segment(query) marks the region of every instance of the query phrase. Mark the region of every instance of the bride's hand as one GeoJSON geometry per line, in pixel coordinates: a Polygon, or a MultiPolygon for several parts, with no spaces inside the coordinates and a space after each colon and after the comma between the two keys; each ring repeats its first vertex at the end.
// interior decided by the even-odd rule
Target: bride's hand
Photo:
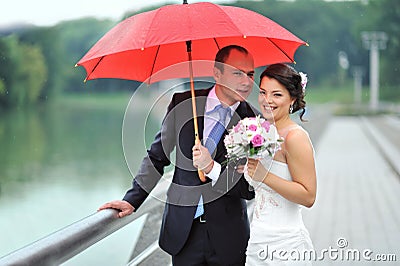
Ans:
{"type": "Polygon", "coordinates": [[[266,177],[268,173],[267,171],[261,162],[257,159],[248,158],[247,165],[247,171],[249,176],[255,181],[259,182],[263,182],[266,177]]]}

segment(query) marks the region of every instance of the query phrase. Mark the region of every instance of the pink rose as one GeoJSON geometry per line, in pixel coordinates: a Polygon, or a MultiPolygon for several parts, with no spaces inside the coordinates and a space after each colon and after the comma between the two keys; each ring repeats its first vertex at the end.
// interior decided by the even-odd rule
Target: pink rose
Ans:
{"type": "Polygon", "coordinates": [[[254,147],[257,147],[262,146],[263,142],[264,142],[264,138],[259,134],[255,135],[251,141],[254,147]]]}
{"type": "Polygon", "coordinates": [[[266,120],[267,121],[262,122],[261,126],[268,132],[269,132],[270,127],[270,123],[266,120]]]}
{"type": "Polygon", "coordinates": [[[237,133],[239,132],[241,127],[241,123],[238,123],[234,128],[234,132],[237,133]]]}
{"type": "Polygon", "coordinates": [[[249,125],[248,129],[252,131],[256,131],[257,130],[257,126],[253,124],[249,125]]]}

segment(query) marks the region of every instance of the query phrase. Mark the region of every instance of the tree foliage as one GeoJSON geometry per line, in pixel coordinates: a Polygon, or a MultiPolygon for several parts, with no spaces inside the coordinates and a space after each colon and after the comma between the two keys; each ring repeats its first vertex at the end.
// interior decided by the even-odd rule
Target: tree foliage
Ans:
{"type": "MultiPolygon", "coordinates": [[[[399,67],[400,49],[400,0],[382,0],[327,2],[322,0],[305,0],[289,1],[265,0],[263,1],[240,1],[228,4],[249,9],[269,17],[308,43],[310,47],[300,47],[295,55],[296,67],[299,71],[307,72],[310,78],[310,85],[317,87],[326,84],[332,86],[341,86],[340,79],[352,79],[352,68],[359,65],[365,70],[364,81],[368,82],[369,59],[368,52],[362,45],[360,31],[385,31],[389,37],[386,50],[381,51],[381,81],[384,85],[394,87],[400,83],[399,67]],[[342,70],[338,62],[338,53],[347,55],[350,67],[342,70]]],[[[17,30],[11,35],[0,32],[0,105],[6,106],[18,105],[50,98],[64,92],[77,92],[85,90],[114,91],[137,88],[138,82],[109,79],[95,80],[84,84],[85,71],[81,68],[74,68],[75,64],[90,48],[97,41],[118,22],[109,20],[98,20],[91,17],[77,20],[63,22],[53,27],[31,27],[17,30]],[[29,94],[25,88],[30,88],[29,94]]],[[[154,9],[159,6],[152,7],[125,14],[122,19],[132,15],[154,9]]]]}
{"type": "Polygon", "coordinates": [[[40,47],[35,45],[31,45],[20,43],[14,35],[0,40],[1,53],[0,58],[1,62],[0,67],[0,75],[1,79],[0,90],[0,102],[6,106],[20,106],[29,105],[37,101],[44,87],[44,84],[47,78],[47,69],[44,57],[40,47]]]}

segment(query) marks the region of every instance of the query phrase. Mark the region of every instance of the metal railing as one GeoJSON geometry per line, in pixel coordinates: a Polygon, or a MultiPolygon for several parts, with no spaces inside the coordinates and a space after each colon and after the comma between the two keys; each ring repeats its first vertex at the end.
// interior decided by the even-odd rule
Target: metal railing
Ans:
{"type": "Polygon", "coordinates": [[[1,258],[0,259],[0,265],[58,265],[68,260],[102,239],[116,231],[139,217],[141,214],[137,213],[121,218],[118,217],[118,212],[112,209],[108,209],[93,214],[31,244],[15,251],[1,258]]]}
{"type": "Polygon", "coordinates": [[[150,245],[142,252],[127,264],[127,266],[134,266],[138,265],[144,261],[149,257],[155,252],[159,249],[158,241],[155,241],[150,245]]]}
{"type": "MultiPolygon", "coordinates": [[[[140,217],[162,202],[165,198],[165,192],[172,176],[171,172],[165,174],[163,179],[157,185],[153,190],[151,194],[137,211],[132,214],[122,218],[118,218],[118,211],[112,209],[108,209],[97,212],[43,238],[11,253],[0,258],[0,265],[39,265],[43,266],[50,265],[58,265],[63,263],[70,259],[104,238],[128,224],[140,217]]],[[[152,253],[147,253],[148,257],[152,253]]]]}

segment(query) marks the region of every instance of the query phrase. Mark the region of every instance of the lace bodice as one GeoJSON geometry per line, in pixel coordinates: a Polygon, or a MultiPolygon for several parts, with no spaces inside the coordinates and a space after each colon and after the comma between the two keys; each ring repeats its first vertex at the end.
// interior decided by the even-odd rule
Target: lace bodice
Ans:
{"type": "MultiPolygon", "coordinates": [[[[245,178],[253,187],[256,193],[253,217],[253,222],[259,222],[267,224],[271,227],[280,226],[284,225],[289,227],[294,226],[302,225],[301,209],[300,205],[287,200],[264,183],[253,181],[245,172],[245,178]]],[[[262,158],[261,162],[267,170],[268,169],[272,173],[286,180],[292,180],[287,164],[267,158],[262,158]]]]}

